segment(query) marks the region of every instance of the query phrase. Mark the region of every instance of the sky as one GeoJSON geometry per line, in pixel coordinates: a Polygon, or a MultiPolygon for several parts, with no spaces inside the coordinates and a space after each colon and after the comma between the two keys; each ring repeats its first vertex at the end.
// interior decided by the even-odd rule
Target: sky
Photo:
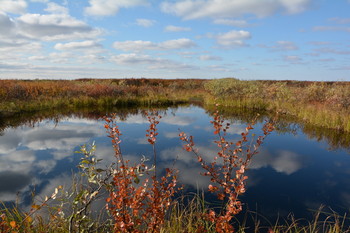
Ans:
{"type": "Polygon", "coordinates": [[[90,78],[161,78],[165,79],[186,78],[204,78],[202,79],[233,77],[243,80],[300,80],[323,81],[350,81],[350,0],[166,0],[0,0],[0,79],[67,79],[90,78]]]}

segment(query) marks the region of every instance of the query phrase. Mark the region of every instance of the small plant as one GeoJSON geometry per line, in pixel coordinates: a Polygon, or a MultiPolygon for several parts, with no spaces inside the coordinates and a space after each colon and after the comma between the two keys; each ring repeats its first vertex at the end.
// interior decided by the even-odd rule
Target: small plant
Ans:
{"type": "Polygon", "coordinates": [[[145,159],[142,160],[140,164],[132,166],[129,161],[125,161],[121,150],[120,143],[121,132],[115,122],[115,117],[105,118],[106,122],[105,127],[112,142],[114,148],[115,156],[117,160],[113,173],[113,180],[109,188],[109,195],[106,207],[114,221],[114,232],[159,232],[165,221],[165,217],[173,202],[173,197],[176,192],[177,177],[176,176],[176,170],[167,168],[163,177],[157,178],[156,163],[156,150],[155,146],[157,138],[157,125],[161,117],[154,111],[147,115],[150,125],[147,131],[148,142],[152,145],[154,154],[153,164],[152,168],[148,168],[145,163],[145,159]],[[142,182],[139,176],[145,176],[142,182]]]}
{"type": "Polygon", "coordinates": [[[218,136],[218,140],[214,141],[217,145],[219,150],[213,161],[209,163],[205,161],[199,151],[195,148],[195,144],[192,136],[188,136],[183,132],[179,134],[181,140],[185,142],[184,149],[187,151],[194,153],[202,167],[206,172],[201,174],[210,177],[212,183],[208,187],[209,192],[216,194],[218,199],[222,201],[222,205],[218,214],[212,209],[207,212],[204,217],[216,224],[216,232],[233,232],[233,227],[231,223],[232,217],[242,211],[242,203],[239,201],[238,196],[246,192],[245,182],[248,178],[245,173],[253,156],[257,154],[260,146],[264,140],[274,129],[272,121],[266,122],[262,128],[263,136],[257,137],[255,144],[253,143],[254,135],[251,136],[253,137],[249,142],[248,137],[256,121],[254,121],[246,127],[246,131],[241,134],[241,139],[235,143],[227,140],[225,137],[227,131],[230,127],[230,123],[223,124],[225,123],[220,115],[218,110],[215,111],[212,123],[214,130],[214,134],[218,136]]]}

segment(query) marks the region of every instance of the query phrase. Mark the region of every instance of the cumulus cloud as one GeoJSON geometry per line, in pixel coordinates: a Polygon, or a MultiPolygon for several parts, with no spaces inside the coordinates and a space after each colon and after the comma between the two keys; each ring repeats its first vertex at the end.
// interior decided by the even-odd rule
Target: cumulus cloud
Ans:
{"type": "Polygon", "coordinates": [[[3,37],[8,36],[8,34],[13,34],[13,29],[14,31],[15,24],[14,20],[9,17],[9,16],[4,13],[0,11],[0,27],[3,33],[0,34],[0,38],[3,37]]]}
{"type": "Polygon", "coordinates": [[[95,137],[99,135],[104,135],[103,129],[99,129],[92,125],[86,125],[83,123],[79,124],[78,123],[70,125],[62,125],[52,130],[52,126],[45,126],[38,128],[31,129],[23,133],[26,142],[25,146],[33,150],[44,150],[48,149],[65,150],[73,150],[74,147],[89,140],[90,138],[95,137]]]}
{"type": "Polygon", "coordinates": [[[277,153],[272,154],[267,152],[268,151],[262,150],[259,155],[255,157],[254,158],[251,163],[250,168],[254,169],[258,169],[260,168],[269,166],[273,168],[275,171],[289,175],[296,172],[300,169],[302,168],[303,163],[302,156],[291,151],[283,150],[275,152],[277,153]]]}
{"type": "Polygon", "coordinates": [[[350,54],[350,50],[344,50],[332,48],[325,47],[323,48],[314,49],[314,51],[316,51],[320,53],[328,53],[340,55],[348,55],[350,54]]]}
{"type": "Polygon", "coordinates": [[[94,38],[102,34],[101,30],[92,28],[84,22],[76,19],[66,14],[50,14],[46,15],[34,14],[26,14],[21,16],[17,20],[18,28],[18,32],[28,38],[33,39],[38,39],[46,41],[63,40],[81,39],[90,38],[94,38]]]}
{"type": "Polygon", "coordinates": [[[283,60],[292,64],[301,64],[303,63],[303,59],[299,56],[293,55],[285,55],[284,57],[283,55],[283,60]]]}
{"type": "Polygon", "coordinates": [[[339,24],[349,24],[350,22],[350,18],[346,18],[334,17],[335,18],[330,18],[329,21],[339,24]]]}
{"type": "Polygon", "coordinates": [[[26,1],[22,0],[2,0],[0,4],[0,11],[17,14],[21,14],[24,13],[27,7],[27,5],[26,1]]]}
{"type": "Polygon", "coordinates": [[[197,120],[195,117],[188,116],[184,116],[176,115],[175,116],[167,117],[163,117],[162,122],[173,125],[184,126],[190,125],[191,124],[197,120]]]}
{"type": "Polygon", "coordinates": [[[68,9],[55,3],[49,3],[45,10],[49,14],[22,14],[21,16],[14,18],[0,11],[0,26],[4,33],[0,33],[0,43],[10,43],[14,45],[13,47],[21,44],[26,45],[33,42],[38,43],[38,41],[68,40],[85,39],[94,38],[102,34],[102,30],[92,28],[84,22],[73,17],[68,14],[68,9]]]}
{"type": "Polygon", "coordinates": [[[149,27],[153,26],[156,22],[155,20],[145,19],[136,19],[136,24],[143,27],[149,27]]]}
{"type": "Polygon", "coordinates": [[[32,2],[36,2],[45,3],[49,2],[49,0],[29,0],[32,2]]]}
{"type": "Polygon", "coordinates": [[[130,54],[122,54],[110,57],[112,58],[110,59],[118,64],[131,65],[140,65],[144,64],[145,65],[149,65],[148,68],[151,69],[167,69],[171,70],[186,69],[193,69],[194,67],[189,65],[176,62],[168,59],[164,59],[155,57],[152,57],[148,55],[145,55],[132,53],[130,54]]]}
{"type": "Polygon", "coordinates": [[[240,47],[247,46],[246,42],[245,41],[251,38],[251,36],[250,32],[242,30],[239,31],[233,30],[226,33],[221,34],[213,36],[216,40],[218,45],[225,47],[240,47]]]}
{"type": "Polygon", "coordinates": [[[199,59],[203,61],[221,61],[222,59],[222,58],[218,56],[206,55],[202,55],[198,57],[200,58],[199,59]]]}
{"type": "MultiPolygon", "coordinates": [[[[17,146],[19,146],[21,139],[19,135],[15,132],[13,131],[11,131],[5,134],[6,135],[1,136],[0,145],[0,154],[7,154],[16,150],[17,146]]],[[[1,62],[0,64],[0,68],[2,68],[1,62]]]]}
{"type": "Polygon", "coordinates": [[[169,25],[165,27],[164,31],[169,32],[180,32],[191,31],[191,28],[187,27],[181,27],[170,25],[169,25]]]}
{"type": "Polygon", "coordinates": [[[165,132],[164,135],[164,137],[171,139],[174,138],[179,138],[179,132],[165,132]]]}
{"type": "Polygon", "coordinates": [[[275,47],[274,45],[273,49],[280,50],[297,50],[298,48],[295,44],[294,42],[288,41],[277,41],[275,47]]]}
{"type": "Polygon", "coordinates": [[[292,14],[298,13],[306,10],[312,0],[298,0],[294,1],[286,0],[238,0],[234,1],[230,0],[181,0],[183,1],[171,2],[165,2],[161,4],[162,11],[168,13],[173,14],[187,20],[208,17],[218,18],[227,17],[238,17],[251,14],[261,17],[265,17],[271,15],[280,11],[292,14]]]}
{"type": "Polygon", "coordinates": [[[181,39],[170,40],[158,43],[153,42],[149,41],[144,41],[140,40],[134,41],[114,42],[113,47],[116,49],[126,51],[133,51],[154,50],[164,50],[181,49],[194,47],[197,45],[192,40],[185,38],[179,38],[181,39]]]}
{"type": "Polygon", "coordinates": [[[293,42],[289,41],[277,41],[274,45],[270,46],[264,45],[259,46],[261,47],[268,48],[272,50],[273,51],[288,51],[297,50],[299,49],[297,45],[293,42]]]}
{"type": "Polygon", "coordinates": [[[228,19],[218,18],[220,19],[215,19],[213,22],[214,24],[225,25],[237,27],[247,27],[249,26],[248,22],[244,20],[240,20],[228,19]]]}
{"type": "Polygon", "coordinates": [[[163,60],[159,58],[154,58],[148,55],[141,55],[133,53],[129,54],[121,54],[114,56],[112,56],[112,61],[114,61],[119,64],[148,64],[160,62],[163,60]]]}
{"type": "Polygon", "coordinates": [[[115,14],[119,12],[120,8],[126,8],[144,5],[148,5],[146,0],[89,0],[89,4],[91,5],[85,8],[85,13],[89,15],[98,16],[110,16],[115,14]]]}
{"type": "Polygon", "coordinates": [[[25,127],[20,130],[10,130],[1,137],[0,144],[0,199],[4,201],[10,201],[14,200],[18,191],[25,192],[29,191],[29,184],[40,184],[44,181],[38,176],[41,174],[47,174],[53,171],[57,165],[57,161],[65,158],[73,153],[75,147],[85,142],[94,136],[105,134],[103,127],[97,129],[96,125],[88,124],[83,121],[79,123],[76,119],[76,121],[66,124],[57,125],[54,129],[52,124],[45,124],[38,128],[25,127]],[[37,150],[46,150],[50,150],[45,158],[38,157],[37,150]],[[9,179],[11,182],[7,183],[9,179]]]}
{"type": "Polygon", "coordinates": [[[55,49],[59,50],[63,50],[80,49],[86,49],[97,48],[101,48],[102,46],[102,45],[96,42],[91,40],[86,40],[88,41],[75,42],[71,42],[63,44],[61,43],[57,43],[54,47],[55,49]]]}
{"type": "Polygon", "coordinates": [[[350,27],[346,27],[334,26],[315,26],[314,28],[313,26],[313,31],[339,31],[350,32],[350,27]]]}
{"type": "Polygon", "coordinates": [[[62,14],[66,15],[68,14],[68,10],[67,8],[52,2],[50,2],[47,4],[47,8],[44,10],[51,13],[62,14]]]}

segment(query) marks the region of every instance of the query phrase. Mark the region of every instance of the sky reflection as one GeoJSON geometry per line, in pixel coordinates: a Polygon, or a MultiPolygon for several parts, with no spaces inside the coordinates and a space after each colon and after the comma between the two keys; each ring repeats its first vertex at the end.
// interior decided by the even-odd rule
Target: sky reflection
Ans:
{"type": "MultiPolygon", "coordinates": [[[[293,212],[303,217],[305,212],[309,209],[316,209],[322,204],[333,208],[346,209],[350,204],[350,156],[344,150],[328,151],[326,143],[310,139],[299,131],[296,135],[287,133],[281,134],[274,132],[267,138],[260,151],[253,159],[248,172],[247,192],[242,197],[244,202],[249,206],[257,206],[262,215],[286,214],[293,212]]],[[[24,126],[6,129],[0,139],[0,200],[4,202],[12,202],[16,200],[18,192],[24,197],[28,197],[35,186],[36,196],[41,197],[52,194],[55,187],[62,185],[69,187],[72,181],[72,171],[76,171],[76,166],[79,161],[79,155],[74,153],[81,145],[95,141],[97,146],[96,156],[103,160],[100,166],[104,167],[114,162],[114,154],[110,140],[106,135],[102,120],[95,120],[73,117],[67,117],[59,122],[49,121],[42,122],[33,127],[24,126]]],[[[210,124],[210,117],[203,109],[196,107],[171,109],[164,113],[158,128],[159,135],[156,146],[158,151],[159,173],[163,168],[174,166],[180,170],[179,181],[190,190],[205,190],[209,183],[209,179],[198,174],[203,171],[194,155],[183,150],[182,145],[178,137],[179,132],[184,131],[189,135],[193,135],[197,147],[205,160],[210,162],[217,153],[219,148],[212,141],[216,139],[210,124]]],[[[153,155],[152,148],[148,143],[145,136],[148,125],[147,120],[140,112],[117,122],[122,133],[122,151],[126,159],[130,160],[131,164],[138,163],[143,155],[152,160],[153,155]]],[[[226,138],[236,141],[246,126],[239,121],[227,120],[233,123],[226,138]]],[[[257,124],[253,132],[260,136],[261,124],[257,124]]]]}

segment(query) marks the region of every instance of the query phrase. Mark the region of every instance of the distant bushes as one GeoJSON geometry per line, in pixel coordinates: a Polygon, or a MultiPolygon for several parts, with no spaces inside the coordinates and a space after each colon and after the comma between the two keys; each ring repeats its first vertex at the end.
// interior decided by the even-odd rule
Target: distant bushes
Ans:
{"type": "Polygon", "coordinates": [[[175,92],[175,90],[188,90],[201,89],[203,85],[204,80],[171,80],[149,79],[118,79],[114,80],[110,79],[103,79],[99,80],[95,79],[82,79],[80,80],[9,80],[0,80],[0,97],[2,101],[24,100],[33,99],[46,99],[55,98],[74,97],[87,96],[97,98],[105,96],[111,96],[118,97],[122,96],[145,97],[156,94],[161,95],[169,94],[169,91],[175,92]]]}
{"type": "Polygon", "coordinates": [[[350,83],[346,82],[318,82],[296,81],[243,81],[232,78],[212,80],[205,83],[205,89],[218,101],[223,105],[242,108],[247,108],[272,111],[278,111],[282,113],[296,117],[296,120],[308,124],[350,132],[350,121],[349,117],[350,109],[350,83]]]}
{"type": "Polygon", "coordinates": [[[207,90],[216,97],[222,99],[226,99],[228,98],[237,100],[250,99],[261,99],[265,101],[273,101],[286,102],[294,104],[296,103],[325,105],[334,109],[349,110],[350,104],[350,83],[342,82],[317,82],[295,81],[243,81],[232,78],[228,78],[224,79],[217,79],[208,81],[205,85],[205,89],[207,90]]]}

